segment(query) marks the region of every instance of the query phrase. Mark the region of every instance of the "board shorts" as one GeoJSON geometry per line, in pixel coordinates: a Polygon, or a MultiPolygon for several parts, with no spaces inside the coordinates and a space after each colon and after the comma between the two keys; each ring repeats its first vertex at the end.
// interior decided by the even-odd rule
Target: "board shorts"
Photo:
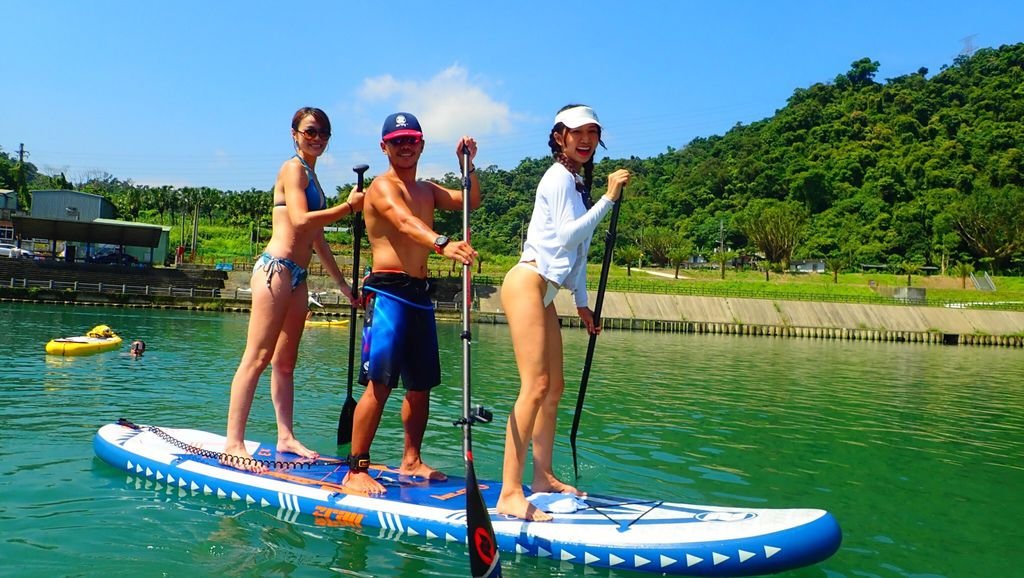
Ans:
{"type": "Polygon", "coordinates": [[[429,284],[426,279],[418,279],[400,272],[373,272],[364,280],[363,291],[365,306],[359,383],[366,386],[370,381],[396,388],[400,376],[405,388],[410,391],[427,391],[440,384],[441,378],[437,335],[433,304],[429,295],[429,284]]]}

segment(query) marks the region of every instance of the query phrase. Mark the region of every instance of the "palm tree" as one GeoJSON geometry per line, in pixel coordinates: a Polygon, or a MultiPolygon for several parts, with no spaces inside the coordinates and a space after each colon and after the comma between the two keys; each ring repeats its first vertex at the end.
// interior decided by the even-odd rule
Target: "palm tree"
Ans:
{"type": "Polygon", "coordinates": [[[917,263],[905,261],[900,264],[900,268],[903,273],[907,275],[907,286],[911,287],[912,275],[921,273],[921,265],[917,263]]]}
{"type": "Polygon", "coordinates": [[[632,263],[637,262],[642,258],[643,254],[640,248],[635,245],[628,245],[617,250],[618,259],[626,264],[627,268],[627,276],[631,276],[631,271],[632,263]]]}
{"type": "Polygon", "coordinates": [[[724,280],[725,278],[725,270],[727,263],[736,257],[737,253],[733,251],[716,251],[714,255],[714,260],[719,264],[720,274],[720,278],[724,280]]]}
{"type": "Polygon", "coordinates": [[[671,265],[674,267],[675,271],[674,279],[678,279],[681,266],[690,258],[691,252],[688,248],[677,247],[670,250],[667,256],[671,265]]]}
{"type": "Polygon", "coordinates": [[[478,251],[478,254],[476,258],[477,266],[477,273],[478,275],[482,273],[482,265],[484,261],[489,260],[489,255],[482,251],[478,251]]]}
{"type": "Polygon", "coordinates": [[[969,263],[958,262],[951,270],[953,275],[959,277],[961,280],[961,285],[962,289],[966,289],[966,280],[975,270],[973,265],[969,263]]]}

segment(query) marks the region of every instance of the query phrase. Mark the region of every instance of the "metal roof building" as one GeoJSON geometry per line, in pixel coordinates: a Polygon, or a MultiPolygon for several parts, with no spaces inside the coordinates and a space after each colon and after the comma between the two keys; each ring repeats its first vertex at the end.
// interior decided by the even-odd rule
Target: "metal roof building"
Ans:
{"type": "Polygon", "coordinates": [[[122,252],[132,255],[141,263],[162,263],[168,252],[170,226],[155,225],[115,220],[116,207],[107,199],[98,195],[69,190],[40,190],[32,192],[31,216],[15,215],[11,217],[16,235],[22,239],[32,239],[38,251],[40,244],[48,245],[46,251],[55,256],[61,253],[69,260],[79,259],[91,256],[115,246],[122,252]]]}
{"type": "Polygon", "coordinates": [[[91,221],[99,218],[114,219],[116,212],[114,205],[107,199],[99,195],[69,190],[38,190],[32,192],[31,216],[36,218],[51,219],[62,219],[80,221],[91,221]]]}

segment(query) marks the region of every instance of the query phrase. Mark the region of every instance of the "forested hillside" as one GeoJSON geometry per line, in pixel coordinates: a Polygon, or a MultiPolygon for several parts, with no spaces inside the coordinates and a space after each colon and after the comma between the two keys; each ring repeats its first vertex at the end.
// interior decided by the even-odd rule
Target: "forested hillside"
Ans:
{"type": "MultiPolygon", "coordinates": [[[[652,158],[604,159],[596,166],[598,190],[609,172],[624,165],[636,174],[626,191],[619,231],[618,258],[658,265],[677,263],[698,254],[712,261],[721,245],[727,256],[757,254],[778,266],[799,258],[826,258],[836,268],[852,268],[863,262],[907,269],[927,265],[944,268],[958,262],[1005,274],[1024,270],[1024,43],[964,55],[934,74],[925,69],[898,78],[876,79],[879,63],[864,57],[830,82],[796,89],[785,107],[771,117],[748,125],[737,125],[723,135],[696,139],[652,158]]],[[[16,158],[0,150],[0,185],[15,189],[23,173],[30,189],[73,187],[111,197],[124,219],[171,222],[199,202],[203,222],[231,224],[248,238],[248,227],[270,211],[268,191],[227,192],[206,188],[141,187],[108,175],[85,183],[67,183],[62,176],[39,175],[32,165],[17,174],[16,158]]],[[[511,169],[480,168],[485,201],[474,219],[474,245],[491,254],[516,254],[531,212],[534,189],[551,159],[528,159],[511,169]]],[[[457,215],[447,215],[438,228],[455,235],[461,228],[457,215]]],[[[459,187],[455,175],[447,176],[448,185],[459,187]]]]}
{"type": "MultiPolygon", "coordinates": [[[[742,253],[753,249],[780,263],[791,258],[823,258],[847,263],[926,264],[940,267],[958,261],[1020,272],[1024,262],[1024,43],[962,57],[930,78],[927,70],[881,82],[874,77],[880,63],[862,58],[832,82],[795,90],[785,107],[770,118],[748,125],[738,125],[723,135],[699,139],[651,159],[606,159],[598,164],[599,177],[623,165],[637,174],[628,188],[620,228],[621,244],[635,244],[649,260],[668,262],[675,247],[710,258],[724,232],[726,247],[742,253]],[[762,247],[749,241],[763,237],[762,247]]],[[[529,217],[531,193],[547,161],[526,160],[512,171],[489,169],[479,235],[487,238],[490,250],[518,247],[521,224],[529,217]]]]}

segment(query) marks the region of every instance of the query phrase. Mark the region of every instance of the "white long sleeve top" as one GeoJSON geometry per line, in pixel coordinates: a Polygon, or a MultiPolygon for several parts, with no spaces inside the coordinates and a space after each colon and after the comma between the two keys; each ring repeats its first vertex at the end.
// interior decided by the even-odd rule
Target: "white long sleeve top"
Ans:
{"type": "Polygon", "coordinates": [[[535,202],[520,261],[535,261],[541,274],[545,279],[572,291],[576,307],[585,307],[589,304],[586,288],[586,261],[594,231],[601,220],[614,205],[602,195],[588,212],[576,187],[575,176],[561,164],[556,162],[546,172],[538,185],[535,202]]]}

